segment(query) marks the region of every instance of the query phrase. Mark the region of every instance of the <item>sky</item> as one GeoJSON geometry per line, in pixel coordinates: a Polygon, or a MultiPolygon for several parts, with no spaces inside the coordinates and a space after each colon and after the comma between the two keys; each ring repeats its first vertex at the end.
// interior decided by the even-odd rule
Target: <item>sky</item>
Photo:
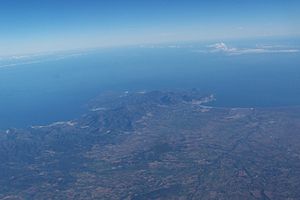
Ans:
{"type": "Polygon", "coordinates": [[[205,1],[197,0],[72,0],[0,0],[0,56],[27,54],[56,51],[115,46],[172,42],[252,38],[263,37],[300,37],[300,1],[294,0],[209,0],[205,1]]]}

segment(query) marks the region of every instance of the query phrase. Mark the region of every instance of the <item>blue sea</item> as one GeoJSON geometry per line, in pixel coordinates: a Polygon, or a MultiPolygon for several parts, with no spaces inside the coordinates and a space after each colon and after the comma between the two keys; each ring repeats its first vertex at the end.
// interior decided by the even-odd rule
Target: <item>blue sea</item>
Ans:
{"type": "Polygon", "coordinates": [[[88,102],[97,95],[107,91],[136,91],[188,89],[197,88],[205,94],[214,94],[217,99],[212,105],[223,107],[272,107],[300,105],[300,56],[298,43],[294,41],[265,41],[261,40],[244,42],[238,41],[228,41],[225,45],[219,42],[148,45],[117,48],[111,48],[63,53],[59,52],[51,54],[8,58],[0,60],[0,129],[5,129],[13,127],[21,128],[33,125],[44,125],[52,122],[70,120],[78,117],[86,111],[88,102]]]}

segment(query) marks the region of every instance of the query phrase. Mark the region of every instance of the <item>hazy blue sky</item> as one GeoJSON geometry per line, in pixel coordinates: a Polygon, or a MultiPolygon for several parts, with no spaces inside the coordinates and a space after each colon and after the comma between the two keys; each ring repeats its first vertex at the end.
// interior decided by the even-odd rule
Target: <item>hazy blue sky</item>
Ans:
{"type": "Polygon", "coordinates": [[[245,38],[263,36],[284,36],[291,37],[300,35],[300,1],[284,0],[280,1],[274,0],[209,0],[205,1],[195,0],[108,0],[1,0],[0,5],[0,55],[19,54],[68,49],[135,44],[215,39],[234,38],[245,38]]]}

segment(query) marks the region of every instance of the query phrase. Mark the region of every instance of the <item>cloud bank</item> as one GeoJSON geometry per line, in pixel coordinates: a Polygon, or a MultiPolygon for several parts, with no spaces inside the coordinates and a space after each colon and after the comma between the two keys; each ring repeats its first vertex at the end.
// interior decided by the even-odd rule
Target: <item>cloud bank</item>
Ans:
{"type": "Polygon", "coordinates": [[[272,45],[264,46],[260,46],[253,48],[240,48],[230,47],[223,42],[219,42],[221,43],[217,43],[210,45],[206,46],[210,49],[208,51],[211,53],[219,53],[217,52],[225,53],[229,55],[234,55],[253,54],[272,53],[295,53],[300,52],[300,50],[298,49],[288,49],[278,48],[278,46],[270,46],[272,45]]]}
{"type": "Polygon", "coordinates": [[[65,52],[61,53],[48,53],[42,54],[42,53],[27,55],[23,55],[4,57],[0,58],[0,69],[10,67],[22,65],[27,65],[41,63],[53,61],[61,60],[70,58],[75,57],[83,56],[87,54],[87,52],[83,53],[84,52],[65,52]]]}

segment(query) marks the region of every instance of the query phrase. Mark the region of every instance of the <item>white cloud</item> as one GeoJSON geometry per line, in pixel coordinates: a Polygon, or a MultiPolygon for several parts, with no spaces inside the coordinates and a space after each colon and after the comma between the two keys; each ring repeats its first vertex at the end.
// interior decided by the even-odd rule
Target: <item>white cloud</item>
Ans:
{"type": "Polygon", "coordinates": [[[209,51],[214,52],[234,52],[238,50],[235,48],[229,48],[225,43],[222,42],[218,43],[211,45],[207,46],[212,49],[209,51]]]}
{"type": "Polygon", "coordinates": [[[24,65],[35,64],[45,62],[41,60],[37,60],[35,61],[24,62],[16,63],[6,64],[0,65],[0,69],[3,68],[11,67],[20,65],[24,65]]]}
{"type": "Polygon", "coordinates": [[[27,65],[40,63],[54,61],[66,59],[70,58],[75,57],[83,56],[89,54],[86,52],[64,52],[60,53],[49,53],[41,54],[41,53],[29,55],[18,55],[1,58],[0,56],[0,69],[10,67],[22,65],[27,65]]]}
{"type": "Polygon", "coordinates": [[[295,53],[300,52],[300,50],[298,49],[290,49],[284,48],[286,49],[278,48],[282,46],[275,46],[267,45],[269,46],[264,45],[258,46],[258,44],[256,48],[238,48],[230,47],[223,42],[219,42],[221,43],[216,43],[208,46],[209,48],[209,50],[208,51],[212,53],[221,52],[225,53],[229,55],[235,55],[252,54],[271,53],[295,53]]]}

